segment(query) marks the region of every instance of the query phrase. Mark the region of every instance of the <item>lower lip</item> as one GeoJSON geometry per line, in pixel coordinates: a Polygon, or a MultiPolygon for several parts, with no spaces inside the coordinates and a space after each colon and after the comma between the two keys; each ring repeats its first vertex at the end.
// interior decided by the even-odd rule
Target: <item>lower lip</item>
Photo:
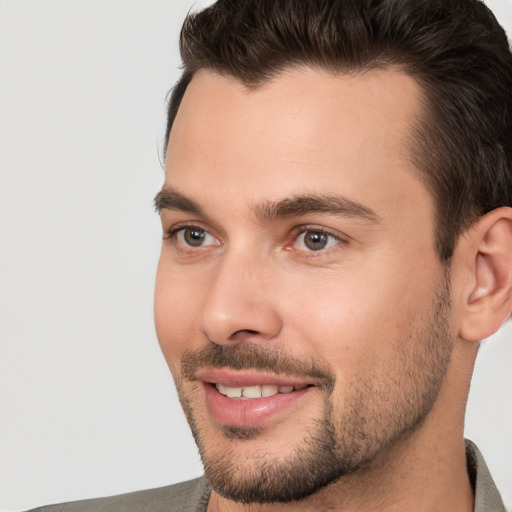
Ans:
{"type": "Polygon", "coordinates": [[[229,398],[219,392],[214,385],[204,383],[203,385],[205,392],[206,405],[211,415],[216,422],[223,425],[244,426],[260,426],[271,419],[284,412],[295,404],[314,389],[313,387],[308,387],[289,393],[279,393],[270,397],[250,399],[237,399],[229,398]]]}

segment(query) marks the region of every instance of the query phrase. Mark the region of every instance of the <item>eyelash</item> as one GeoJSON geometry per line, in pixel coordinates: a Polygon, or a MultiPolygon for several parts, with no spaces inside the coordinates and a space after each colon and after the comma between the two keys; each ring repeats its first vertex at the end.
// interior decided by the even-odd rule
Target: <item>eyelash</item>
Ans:
{"type": "Polygon", "coordinates": [[[165,240],[172,239],[179,232],[187,228],[194,228],[206,231],[202,228],[196,224],[182,224],[174,226],[173,226],[165,232],[162,238],[165,240]]]}
{"type": "Polygon", "coordinates": [[[176,244],[176,239],[180,232],[181,232],[188,228],[195,229],[206,233],[216,239],[208,230],[202,227],[196,223],[186,223],[184,224],[175,225],[165,232],[163,236],[163,240],[173,240],[175,246],[177,250],[182,251],[193,251],[195,252],[202,247],[199,246],[195,248],[194,247],[185,245],[183,246],[177,243],[176,244]]]}

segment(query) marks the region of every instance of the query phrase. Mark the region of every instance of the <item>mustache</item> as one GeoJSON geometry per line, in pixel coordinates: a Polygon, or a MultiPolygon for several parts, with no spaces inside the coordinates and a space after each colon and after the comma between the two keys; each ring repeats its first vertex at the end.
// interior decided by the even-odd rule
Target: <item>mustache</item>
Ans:
{"type": "Polygon", "coordinates": [[[199,350],[185,353],[181,362],[181,374],[183,379],[190,381],[196,380],[196,373],[202,368],[229,368],[235,370],[257,370],[265,373],[278,374],[284,374],[292,376],[305,378],[316,382],[331,391],[335,382],[335,376],[327,366],[311,358],[301,358],[293,357],[276,349],[258,345],[246,344],[241,344],[234,346],[219,345],[212,342],[199,350]]]}

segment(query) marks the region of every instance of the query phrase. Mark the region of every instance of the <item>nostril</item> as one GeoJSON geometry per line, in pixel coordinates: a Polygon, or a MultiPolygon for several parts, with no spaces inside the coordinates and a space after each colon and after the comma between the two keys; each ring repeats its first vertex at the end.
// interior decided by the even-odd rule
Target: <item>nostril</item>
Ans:
{"type": "Polygon", "coordinates": [[[261,335],[261,332],[257,330],[249,329],[241,329],[234,332],[230,335],[228,339],[232,342],[240,342],[244,340],[248,340],[253,339],[261,335]]]}
{"type": "MultiPolygon", "coordinates": [[[[238,339],[243,339],[244,336],[256,336],[261,334],[259,331],[250,329],[243,329],[236,331],[227,338],[230,340],[236,341],[238,339]]],[[[222,344],[217,341],[211,338],[207,333],[203,331],[203,334],[208,341],[215,344],[222,344]]]]}

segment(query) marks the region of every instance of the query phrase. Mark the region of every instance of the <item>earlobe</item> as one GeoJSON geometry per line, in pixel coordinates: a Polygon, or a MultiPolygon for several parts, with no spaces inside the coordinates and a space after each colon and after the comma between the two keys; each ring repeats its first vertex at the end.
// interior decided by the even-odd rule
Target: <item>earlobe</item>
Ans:
{"type": "Polygon", "coordinates": [[[471,341],[480,341],[488,337],[498,330],[509,316],[512,310],[512,209],[504,207],[496,209],[481,217],[471,229],[468,235],[469,239],[465,249],[470,262],[468,269],[471,275],[468,281],[471,285],[467,293],[461,322],[459,335],[464,339],[471,341]]]}

